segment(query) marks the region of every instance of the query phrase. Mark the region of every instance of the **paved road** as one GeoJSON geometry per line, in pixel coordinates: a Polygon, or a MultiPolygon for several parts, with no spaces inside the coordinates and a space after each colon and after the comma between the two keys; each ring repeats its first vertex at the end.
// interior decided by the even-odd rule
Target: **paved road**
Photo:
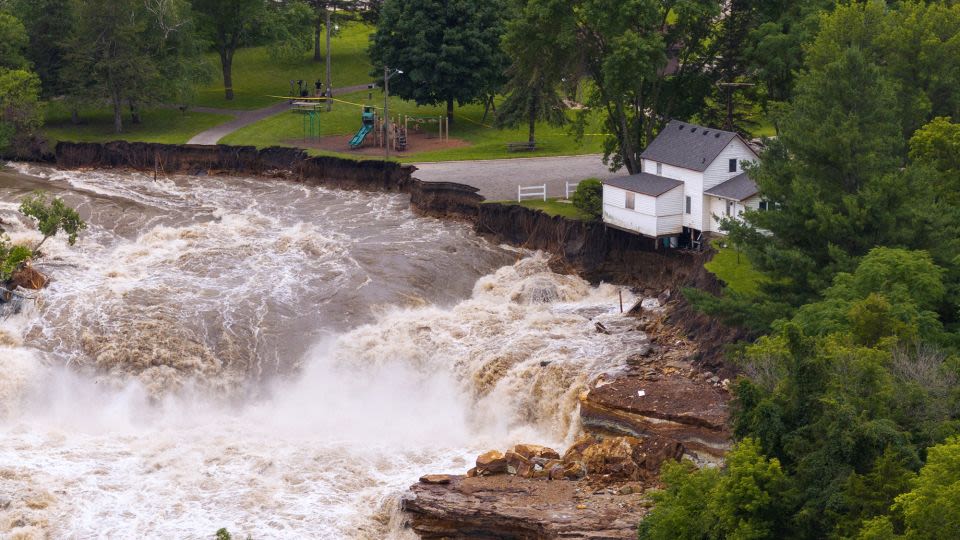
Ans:
{"type": "Polygon", "coordinates": [[[547,197],[563,197],[565,193],[565,183],[579,181],[586,178],[593,177],[604,179],[625,174],[625,172],[611,173],[602,162],[600,154],[580,156],[527,158],[431,163],[413,163],[418,169],[414,176],[424,181],[449,181],[471,185],[480,189],[480,194],[490,200],[516,200],[518,186],[547,185],[547,197]]]}
{"type": "MultiPolygon", "coordinates": [[[[243,110],[221,109],[205,107],[194,107],[190,109],[199,112],[230,115],[235,116],[235,119],[199,133],[189,140],[187,144],[208,145],[216,145],[220,139],[242,128],[279,113],[285,112],[290,109],[290,105],[286,100],[258,110],[243,110]]],[[[343,95],[367,89],[368,84],[333,89],[333,95],[343,95]]]]}

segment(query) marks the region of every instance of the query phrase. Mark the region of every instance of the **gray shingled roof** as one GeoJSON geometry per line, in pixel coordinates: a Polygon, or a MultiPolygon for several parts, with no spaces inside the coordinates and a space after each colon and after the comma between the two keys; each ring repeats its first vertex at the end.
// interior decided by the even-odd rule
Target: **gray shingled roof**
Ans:
{"type": "Polygon", "coordinates": [[[727,199],[738,201],[742,201],[758,193],[758,188],[755,182],[749,178],[748,173],[744,172],[704,192],[705,194],[727,199]]]}
{"type": "Polygon", "coordinates": [[[657,197],[683,184],[682,181],[667,178],[648,173],[642,173],[633,175],[611,178],[603,181],[607,185],[650,196],[657,197]]]}
{"type": "Polygon", "coordinates": [[[670,121],[667,125],[641,154],[642,158],[700,172],[704,171],[733,139],[737,137],[736,133],[675,121],[670,121]]]}

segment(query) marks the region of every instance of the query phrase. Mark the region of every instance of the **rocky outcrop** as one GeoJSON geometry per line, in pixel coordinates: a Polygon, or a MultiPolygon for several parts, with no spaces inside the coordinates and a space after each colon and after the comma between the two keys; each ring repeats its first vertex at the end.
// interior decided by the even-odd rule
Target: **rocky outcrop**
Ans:
{"type": "Polygon", "coordinates": [[[585,428],[593,432],[606,432],[662,441],[674,441],[682,445],[685,451],[701,462],[720,462],[730,446],[731,435],[727,426],[728,414],[727,393],[701,378],[686,376],[676,372],[669,374],[623,376],[609,380],[602,378],[594,382],[590,390],[580,397],[580,417],[585,428]]]}
{"type": "Polygon", "coordinates": [[[478,477],[450,476],[448,482],[442,484],[421,482],[413,486],[400,504],[408,517],[410,528],[424,540],[455,539],[576,539],[613,540],[636,538],[636,526],[651,506],[640,485],[625,484],[619,488],[596,488],[587,481],[546,481],[507,475],[478,477]]]}
{"type": "Polygon", "coordinates": [[[479,189],[469,185],[447,182],[424,182],[413,178],[409,189],[412,207],[420,213],[437,217],[451,217],[465,219],[474,219],[484,199],[478,193],[479,189]]]}

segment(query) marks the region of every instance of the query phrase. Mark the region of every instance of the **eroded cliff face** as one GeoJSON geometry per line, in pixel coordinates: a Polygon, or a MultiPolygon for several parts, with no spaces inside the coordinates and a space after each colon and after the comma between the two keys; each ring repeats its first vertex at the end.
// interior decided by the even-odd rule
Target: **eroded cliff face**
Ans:
{"type": "Polygon", "coordinates": [[[132,168],[163,173],[215,174],[223,173],[253,174],[345,189],[409,193],[412,207],[422,214],[471,221],[476,231],[494,241],[553,253],[553,270],[578,273],[594,283],[602,281],[629,286],[652,302],[624,318],[623,328],[597,328],[602,332],[639,331],[648,337],[631,344],[618,358],[618,368],[593,380],[579,399],[579,420],[587,436],[562,453],[562,458],[541,463],[517,461],[489,467],[458,476],[426,477],[413,487],[402,503],[412,529],[425,538],[633,538],[637,525],[651,506],[646,491],[657,486],[657,472],[664,461],[685,456],[703,465],[719,463],[729,444],[727,382],[733,376],[722,360],[723,346],[746,336],[694,311],[679,292],[686,285],[717,292],[721,284],[702,267],[710,254],[657,249],[651,240],[604,227],[602,223],[570,220],[514,205],[484,203],[476,188],[454,183],[425,183],[414,178],[415,168],[398,164],[311,156],[292,148],[215,147],[116,142],[105,144],[60,143],[51,159],[60,167],[132,168]]]}

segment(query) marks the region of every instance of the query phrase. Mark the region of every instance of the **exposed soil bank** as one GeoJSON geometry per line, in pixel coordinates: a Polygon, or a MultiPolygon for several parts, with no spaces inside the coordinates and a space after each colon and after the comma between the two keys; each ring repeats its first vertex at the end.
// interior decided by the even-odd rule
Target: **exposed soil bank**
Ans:
{"type": "MultiPolygon", "coordinates": [[[[656,479],[633,473],[618,476],[617,471],[643,469],[639,441],[662,443],[705,461],[720,460],[729,443],[727,397],[722,380],[733,377],[722,363],[723,346],[745,336],[694,311],[678,291],[687,285],[717,293],[721,284],[702,267],[711,254],[655,248],[654,241],[607,228],[601,223],[565,219],[515,205],[485,203],[475,186],[444,182],[422,182],[414,177],[416,168],[395,163],[310,156],[298,149],[177,145],[117,142],[104,144],[62,143],[45,160],[64,168],[130,168],[162,174],[205,174],[228,173],[274,177],[334,188],[407,193],[414,209],[421,214],[471,221],[476,231],[496,242],[553,253],[555,269],[578,273],[591,281],[613,282],[640,289],[645,297],[658,297],[665,310],[641,311],[631,324],[651,337],[626,354],[622,371],[607,379],[594,381],[580,399],[580,419],[587,432],[603,441],[617,440],[633,450],[623,455],[603,454],[603,468],[579,467],[585,477],[560,481],[499,476],[470,478],[453,477],[441,484],[422,482],[412,488],[413,498],[403,501],[413,529],[425,538],[463,537],[466,530],[475,537],[556,538],[566,537],[629,538],[650,504],[643,492],[656,484],[656,479]]],[[[583,460],[567,460],[576,466],[583,460]]]]}
{"type": "MultiPolygon", "coordinates": [[[[260,150],[250,146],[173,145],[117,141],[108,143],[58,143],[53,153],[38,150],[27,156],[16,157],[51,163],[63,168],[130,168],[166,174],[176,173],[195,174],[231,173],[280,177],[334,188],[409,193],[413,209],[425,215],[470,220],[476,231],[496,241],[531,249],[544,250],[555,255],[558,269],[578,273],[593,282],[606,281],[644,289],[654,294],[667,289],[677,298],[681,287],[691,286],[712,292],[719,292],[720,282],[702,267],[712,254],[685,251],[656,249],[652,240],[605,227],[602,223],[590,223],[553,216],[520,206],[484,202],[476,187],[450,182],[422,182],[414,177],[416,168],[393,162],[367,160],[363,161],[326,156],[311,157],[301,149],[273,147],[260,150]]],[[[747,336],[698,313],[682,301],[673,308],[671,323],[682,328],[687,336],[701,344],[695,361],[716,371],[722,369],[723,345],[747,336]]]]}

